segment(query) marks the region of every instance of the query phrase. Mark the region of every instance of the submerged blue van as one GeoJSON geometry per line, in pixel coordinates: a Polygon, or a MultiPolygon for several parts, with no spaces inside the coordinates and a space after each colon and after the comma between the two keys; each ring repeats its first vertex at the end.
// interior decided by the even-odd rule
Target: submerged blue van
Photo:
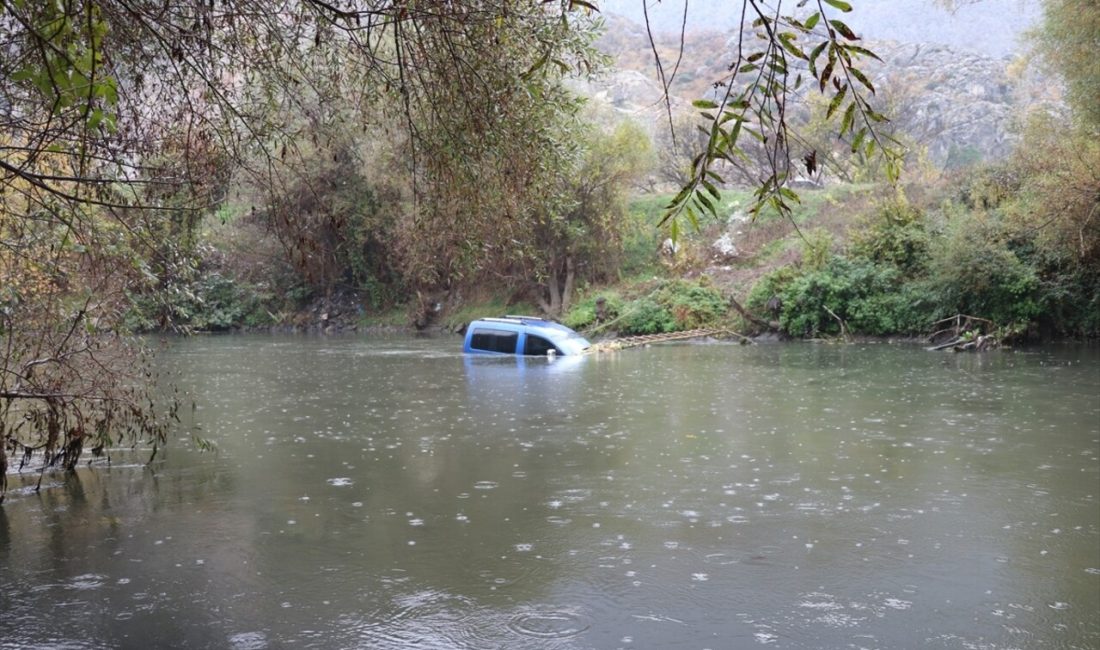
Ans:
{"type": "Polygon", "coordinates": [[[501,354],[535,356],[558,355],[582,355],[590,346],[589,342],[571,329],[555,322],[535,317],[509,315],[501,318],[482,318],[469,323],[466,333],[463,352],[478,354],[501,354]]]}

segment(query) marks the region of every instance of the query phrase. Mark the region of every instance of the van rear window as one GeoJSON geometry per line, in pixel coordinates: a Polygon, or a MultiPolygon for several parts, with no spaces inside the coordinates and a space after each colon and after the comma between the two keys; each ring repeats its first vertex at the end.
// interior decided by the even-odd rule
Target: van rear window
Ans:
{"type": "Polygon", "coordinates": [[[479,329],[474,330],[471,340],[471,348],[479,350],[511,354],[515,354],[518,338],[518,333],[504,330],[488,329],[479,329]]]}

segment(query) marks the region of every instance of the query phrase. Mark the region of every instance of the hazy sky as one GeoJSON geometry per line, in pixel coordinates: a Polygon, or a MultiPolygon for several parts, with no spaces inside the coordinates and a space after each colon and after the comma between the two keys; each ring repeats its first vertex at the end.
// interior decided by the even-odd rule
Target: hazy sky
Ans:
{"type": "MultiPolygon", "coordinates": [[[[1040,0],[979,0],[965,5],[953,13],[944,9],[933,0],[848,0],[856,9],[845,19],[862,37],[876,39],[889,39],[907,42],[940,43],[981,52],[997,57],[1010,54],[1018,48],[1020,34],[1035,23],[1040,14],[1040,0]]],[[[742,0],[688,0],[688,29],[714,28],[728,29],[738,21],[742,0]]],[[[662,31],[679,30],[685,0],[648,0],[651,22],[662,31]]],[[[618,13],[639,22],[643,20],[642,0],[600,0],[596,2],[604,13],[618,13]]],[[[783,4],[793,10],[797,0],[783,0],[783,4]]]]}

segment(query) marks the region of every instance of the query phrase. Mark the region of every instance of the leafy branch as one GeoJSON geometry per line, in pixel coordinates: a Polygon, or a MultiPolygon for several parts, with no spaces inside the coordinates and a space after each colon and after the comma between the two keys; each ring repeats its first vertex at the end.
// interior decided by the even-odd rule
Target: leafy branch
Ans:
{"type": "MultiPolygon", "coordinates": [[[[815,0],[816,10],[805,18],[782,14],[782,0],[769,10],[760,0],[742,0],[742,25],[749,24],[749,36],[763,45],[751,50],[745,30],[738,35],[735,54],[726,77],[715,83],[715,89],[722,89],[720,97],[699,99],[692,103],[710,125],[698,127],[706,137],[706,146],[692,161],[690,177],[666,207],[661,226],[667,226],[674,241],[679,236],[681,216],[696,229],[702,216],[718,217],[724,167],[745,171],[751,164],[749,149],[755,147],[763,151],[763,170],[757,182],[749,212],[754,218],[765,207],[790,218],[793,205],[801,200],[790,186],[798,173],[791,146],[799,141],[788,120],[788,109],[808,86],[829,98],[826,120],[838,120],[836,136],[847,143],[853,155],[884,158],[887,179],[894,184],[900,176],[902,155],[900,143],[876,128],[888,119],[874,109],[870,99],[877,90],[861,66],[864,60],[880,58],[861,44],[861,39],[845,21],[830,16],[829,10],[850,13],[853,5],[843,0],[815,0]]],[[[820,162],[816,151],[810,150],[800,156],[802,168],[811,175],[817,172],[820,162]]],[[[803,9],[810,0],[799,0],[796,8],[803,9]]]]}

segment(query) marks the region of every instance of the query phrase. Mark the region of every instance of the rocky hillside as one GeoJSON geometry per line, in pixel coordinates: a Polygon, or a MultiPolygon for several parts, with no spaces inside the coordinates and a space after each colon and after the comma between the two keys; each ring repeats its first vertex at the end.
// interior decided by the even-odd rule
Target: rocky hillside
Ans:
{"type": "MultiPolygon", "coordinates": [[[[939,166],[954,167],[982,160],[1001,158],[1011,151],[1024,109],[1039,102],[1057,102],[1061,87],[1027,74],[1024,64],[1010,57],[993,57],[940,44],[903,43],[895,41],[869,41],[865,44],[882,58],[882,63],[870,62],[864,67],[879,90],[878,103],[888,109],[896,128],[925,149],[929,158],[939,166]]],[[[615,59],[615,70],[587,86],[585,93],[618,112],[658,129],[667,119],[650,43],[644,27],[625,18],[610,16],[599,45],[615,59]]],[[[658,35],[656,42],[668,77],[680,56],[680,62],[671,86],[674,109],[687,110],[691,100],[711,93],[714,82],[722,78],[731,59],[732,38],[729,32],[701,31],[688,34],[681,58],[679,36],[658,35]]]]}

